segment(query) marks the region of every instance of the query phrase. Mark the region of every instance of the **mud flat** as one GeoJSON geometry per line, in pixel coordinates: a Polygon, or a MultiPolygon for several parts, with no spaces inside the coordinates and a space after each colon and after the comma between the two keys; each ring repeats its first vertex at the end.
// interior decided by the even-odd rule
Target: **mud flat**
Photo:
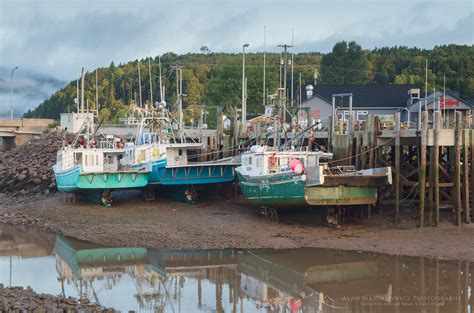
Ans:
{"type": "Polygon", "coordinates": [[[318,247],[388,253],[394,255],[424,256],[443,259],[474,260],[474,224],[464,224],[459,228],[449,222],[449,216],[443,217],[439,228],[428,227],[418,230],[415,225],[415,218],[407,213],[401,215],[405,221],[395,228],[389,216],[374,215],[370,220],[355,219],[350,221],[339,229],[328,228],[313,223],[313,218],[319,214],[314,211],[305,211],[289,214],[283,214],[280,223],[267,222],[258,215],[256,209],[251,207],[241,198],[211,200],[195,205],[190,205],[165,199],[146,202],[141,198],[141,192],[123,192],[112,207],[108,208],[82,201],[67,205],[62,204],[61,195],[37,195],[13,198],[5,194],[0,194],[0,221],[16,224],[29,224],[38,226],[83,240],[109,246],[138,246],[152,248],[184,248],[188,247],[201,248],[241,248],[245,249],[266,248],[280,249],[306,247],[318,247]]]}

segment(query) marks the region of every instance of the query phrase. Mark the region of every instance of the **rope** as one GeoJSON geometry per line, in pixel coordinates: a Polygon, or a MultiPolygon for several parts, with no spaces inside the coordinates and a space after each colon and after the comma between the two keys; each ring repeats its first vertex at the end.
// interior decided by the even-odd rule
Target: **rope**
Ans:
{"type": "Polygon", "coordinates": [[[328,162],[330,164],[346,160],[349,160],[356,157],[361,155],[372,151],[377,149],[382,146],[386,143],[387,143],[396,137],[395,135],[387,140],[381,143],[381,144],[369,149],[362,152],[354,155],[350,157],[343,158],[341,159],[335,160],[328,162]]]}
{"type": "MultiPolygon", "coordinates": [[[[419,184],[420,183],[416,183],[412,188],[409,193],[405,198],[400,201],[400,203],[401,203],[407,200],[411,195],[411,194],[419,184]]],[[[416,198],[414,196],[410,203],[416,198]]],[[[415,194],[416,196],[416,191],[415,194]]]]}

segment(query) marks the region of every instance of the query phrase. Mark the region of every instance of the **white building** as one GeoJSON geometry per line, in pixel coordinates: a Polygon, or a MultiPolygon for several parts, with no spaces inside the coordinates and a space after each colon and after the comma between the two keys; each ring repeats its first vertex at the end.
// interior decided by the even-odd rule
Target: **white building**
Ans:
{"type": "Polygon", "coordinates": [[[69,133],[73,133],[74,134],[79,132],[84,124],[84,123],[88,117],[89,118],[93,121],[94,115],[93,113],[87,113],[83,112],[85,113],[61,113],[60,116],[60,126],[61,130],[65,130],[69,133]]]}

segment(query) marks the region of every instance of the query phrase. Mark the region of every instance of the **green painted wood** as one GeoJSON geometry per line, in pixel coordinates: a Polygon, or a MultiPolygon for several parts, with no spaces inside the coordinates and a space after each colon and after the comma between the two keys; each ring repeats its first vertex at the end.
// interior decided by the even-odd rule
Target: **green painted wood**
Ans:
{"type": "Polygon", "coordinates": [[[353,187],[342,186],[327,187],[323,186],[317,186],[305,188],[305,194],[306,202],[310,205],[352,205],[371,204],[375,204],[377,200],[377,187],[373,186],[353,187]]]}

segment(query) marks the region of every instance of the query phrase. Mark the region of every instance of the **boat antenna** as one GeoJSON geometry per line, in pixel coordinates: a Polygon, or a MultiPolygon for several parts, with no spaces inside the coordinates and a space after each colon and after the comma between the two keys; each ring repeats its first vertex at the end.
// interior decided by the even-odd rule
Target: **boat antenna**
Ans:
{"type": "Polygon", "coordinates": [[[99,110],[98,101],[98,69],[97,67],[95,72],[96,76],[96,91],[95,104],[96,114],[98,115],[99,110]]]}
{"type": "Polygon", "coordinates": [[[163,102],[164,95],[162,81],[162,77],[161,60],[161,56],[158,56],[159,66],[159,80],[160,96],[160,102],[163,102]]]}
{"type": "Polygon", "coordinates": [[[263,105],[265,108],[266,98],[266,92],[265,94],[266,86],[266,25],[264,25],[264,38],[263,43],[264,47],[263,56],[263,97],[263,105]]]}
{"type": "Polygon", "coordinates": [[[152,80],[151,63],[151,57],[149,57],[148,60],[149,75],[150,91],[150,106],[153,107],[153,91],[152,80]]]}
{"type": "Polygon", "coordinates": [[[82,67],[81,74],[81,106],[80,113],[84,113],[84,67],[82,67]]]}
{"type": "Polygon", "coordinates": [[[140,60],[137,60],[138,74],[139,91],[139,98],[140,108],[143,108],[142,99],[141,83],[140,68],[140,60]]]}

